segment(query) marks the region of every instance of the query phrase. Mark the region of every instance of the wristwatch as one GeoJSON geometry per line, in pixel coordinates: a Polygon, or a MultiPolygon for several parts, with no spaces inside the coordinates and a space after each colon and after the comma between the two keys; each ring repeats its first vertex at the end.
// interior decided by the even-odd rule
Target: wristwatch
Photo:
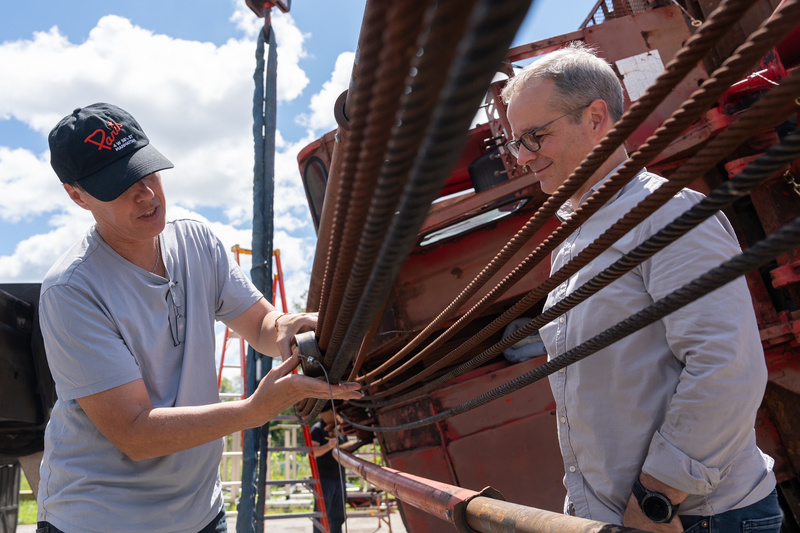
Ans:
{"type": "Polygon", "coordinates": [[[675,514],[676,510],[672,503],[667,496],[661,493],[645,489],[637,478],[633,486],[632,492],[638,501],[639,505],[646,517],[655,523],[666,523],[671,521],[675,514]]]}

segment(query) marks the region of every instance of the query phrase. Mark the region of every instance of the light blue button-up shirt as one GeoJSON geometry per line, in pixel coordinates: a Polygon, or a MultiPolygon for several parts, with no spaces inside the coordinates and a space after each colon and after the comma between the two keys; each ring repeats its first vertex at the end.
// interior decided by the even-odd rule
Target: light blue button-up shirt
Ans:
{"type": "MultiPolygon", "coordinates": [[[[556,402],[558,433],[565,469],[565,486],[577,516],[620,525],[634,481],[642,470],[676,489],[690,493],[677,512],[689,515],[711,515],[750,505],[769,495],[775,485],[771,459],[756,447],[754,421],[765,389],[767,372],[754,311],[744,277],[739,279],[549,377],[556,402]]],[[[551,358],[566,352],[644,308],[740,252],[733,228],[725,216],[719,213],[584,302],[539,330],[551,358]]],[[[555,304],[703,198],[700,194],[686,188],[601,255],[549,294],[545,309],[555,304]]],[[[609,227],[666,180],[643,170],[552,253],[552,272],[556,272],[609,227]]],[[[569,203],[560,210],[561,218],[572,215],[569,203]]]]}

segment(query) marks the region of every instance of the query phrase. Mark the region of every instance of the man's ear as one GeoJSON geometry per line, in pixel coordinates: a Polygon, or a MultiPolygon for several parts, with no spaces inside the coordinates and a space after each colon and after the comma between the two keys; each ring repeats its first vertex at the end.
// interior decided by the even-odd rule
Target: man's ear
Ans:
{"type": "Polygon", "coordinates": [[[604,137],[607,131],[613,126],[607,104],[603,99],[597,99],[590,103],[587,110],[588,111],[589,123],[593,136],[596,136],[598,141],[604,137]]]}
{"type": "Polygon", "coordinates": [[[66,183],[62,185],[72,201],[82,208],[88,210],[89,210],[89,207],[85,200],[83,196],[84,193],[80,189],[69,184],[66,183]]]}

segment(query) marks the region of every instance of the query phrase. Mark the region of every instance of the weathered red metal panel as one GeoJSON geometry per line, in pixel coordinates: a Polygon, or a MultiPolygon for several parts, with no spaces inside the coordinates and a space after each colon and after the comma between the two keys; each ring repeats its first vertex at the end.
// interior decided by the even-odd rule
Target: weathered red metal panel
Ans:
{"type": "MultiPolygon", "coordinates": [[[[548,412],[554,408],[554,401],[548,380],[542,380],[479,408],[447,419],[442,425],[445,438],[449,441],[504,425],[511,422],[548,412]]],[[[519,364],[497,363],[461,377],[459,382],[436,391],[431,394],[434,403],[440,411],[452,408],[475,398],[534,369],[544,363],[546,358],[542,356],[519,364]]],[[[548,429],[555,434],[555,426],[548,429]]]]}
{"type": "Polygon", "coordinates": [[[562,482],[564,473],[562,460],[559,452],[553,411],[549,411],[468,436],[452,442],[448,446],[448,452],[461,486],[477,490],[487,485],[499,491],[507,501],[561,513],[566,492],[562,482]]]}
{"type": "MultiPolygon", "coordinates": [[[[518,215],[513,215],[455,239],[424,249],[417,249],[407,260],[398,276],[395,295],[404,314],[403,329],[421,329],[434,319],[443,307],[443,303],[452,301],[487,263],[487,258],[492,258],[532,215],[533,210],[526,209],[518,215]]],[[[513,287],[503,298],[510,299],[527,293],[548,278],[550,269],[549,258],[545,258],[524,280],[513,287]]],[[[518,255],[516,261],[509,262],[486,286],[491,287],[514,268],[520,259],[529,253],[558,226],[558,221],[552,220],[530,240],[518,255]]],[[[476,303],[484,293],[478,293],[461,308],[467,309],[476,303]]]]}
{"type": "MultiPolygon", "coordinates": [[[[387,456],[388,464],[391,468],[444,483],[457,484],[452,478],[447,467],[447,460],[444,449],[440,447],[419,449],[411,451],[387,456]]],[[[455,527],[451,524],[434,516],[409,505],[404,505],[400,503],[407,530],[416,533],[434,533],[456,531],[455,527]]]]}
{"type": "MultiPolygon", "coordinates": [[[[440,423],[408,431],[385,433],[383,438],[388,449],[387,460],[391,468],[476,490],[490,486],[500,491],[508,501],[557,512],[562,510],[565,493],[562,483],[563,469],[554,424],[554,403],[548,382],[542,380],[491,403],[450,418],[440,423]],[[520,476],[519,472],[536,472],[535,480],[529,476],[520,476]]],[[[498,362],[465,375],[416,401],[409,401],[400,406],[378,410],[377,417],[381,426],[396,425],[408,420],[424,418],[463,403],[542,364],[546,358],[540,357],[518,364],[498,362]]],[[[428,531],[429,522],[424,519],[420,531],[428,531]]],[[[406,515],[408,520],[423,520],[419,517],[406,515]]]]}

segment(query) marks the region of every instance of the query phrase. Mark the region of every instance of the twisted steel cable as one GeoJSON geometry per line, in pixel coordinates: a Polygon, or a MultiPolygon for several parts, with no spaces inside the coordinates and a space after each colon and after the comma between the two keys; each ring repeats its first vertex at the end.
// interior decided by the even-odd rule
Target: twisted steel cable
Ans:
{"type": "Polygon", "coordinates": [[[456,57],[450,71],[440,104],[435,110],[431,124],[425,136],[395,217],[371,274],[361,301],[330,374],[333,381],[338,382],[374,315],[387,296],[403,262],[413,245],[430,205],[440,191],[459,155],[475,109],[480,103],[496,69],[509,46],[521,21],[518,13],[527,11],[531,0],[507,0],[502,2],[481,0],[472,11],[466,36],[459,45],[456,57]]]}
{"type": "MultiPolygon", "coordinates": [[[[469,339],[436,362],[406,381],[387,390],[370,396],[374,400],[396,394],[446,366],[474,348],[531,307],[549,292],[599,255],[649,215],[667,202],[677,192],[711,167],[750,137],[754,131],[760,131],[775,124],[776,117],[783,119],[791,108],[797,106],[795,99],[800,90],[800,71],[794,71],[777,87],[766,93],[755,105],[740,116],[733,124],[711,141],[680,168],[669,180],[611,226],[592,243],[585,248],[558,271],[469,339]]],[[[499,349],[495,350],[499,344],[489,350],[492,357],[538,329],[530,324],[514,333],[515,342],[508,344],[503,340],[499,349]]],[[[491,357],[482,355],[467,363],[471,371],[491,357]]],[[[394,371],[405,370],[406,364],[394,371]]],[[[434,382],[442,384],[441,377],[434,382]]],[[[450,379],[456,377],[448,373],[450,379]]]]}
{"type": "Polygon", "coordinates": [[[327,317],[335,314],[339,303],[331,298],[332,287],[336,286],[337,280],[347,273],[336,270],[339,260],[339,246],[344,230],[344,224],[354,183],[349,178],[356,167],[366,124],[366,113],[371,96],[377,70],[381,39],[385,32],[387,20],[388,3],[378,0],[367,1],[359,41],[357,59],[354,67],[346,104],[348,116],[351,117],[347,145],[340,168],[331,168],[345,179],[340,180],[341,186],[336,197],[326,199],[330,201],[335,201],[329,240],[325,242],[319,240],[315,254],[325,253],[326,258],[318,309],[319,313],[318,326],[320,332],[327,332],[319,343],[323,351],[327,344],[331,327],[325,329],[327,323],[333,323],[327,317]]]}
{"type": "MultiPolygon", "coordinates": [[[[466,287],[439,315],[396,354],[365,376],[366,383],[379,376],[421,344],[447,320],[511,259],[514,254],[536,234],[555,212],[602,163],[644,120],[664,99],[677,84],[688,74],[711,48],[732,26],[752,4],[749,0],[729,0],[721,3],[694,35],[690,37],[640,99],[633,103],[620,120],[572,175],[576,181],[566,188],[555,193],[466,287]]],[[[447,339],[440,337],[439,345],[447,339]]]]}
{"type": "MultiPolygon", "coordinates": [[[[403,396],[380,402],[349,402],[359,407],[376,408],[400,402],[438,388],[456,377],[466,374],[500,354],[535,331],[581,303],[659,251],[720,210],[729,206],[787,164],[797,159],[800,154],[800,133],[793,132],[760,158],[753,162],[741,173],[718,188],[714,192],[642,243],[549,309],[509,336],[473,358],[429,383],[403,396]]],[[[671,180],[641,202],[640,206],[650,201],[652,197],[666,189],[673,189],[671,180]]],[[[497,322],[508,314],[506,323],[520,315],[509,310],[497,322]]],[[[743,120],[740,129],[744,131],[749,126],[759,122],[743,120]]],[[[662,194],[668,200],[674,194],[673,190],[662,194]]],[[[609,229],[594,242],[602,241],[609,229]]],[[[689,180],[682,176],[683,183],[689,180]]],[[[758,131],[758,125],[752,131],[758,131]]]]}
{"type": "MultiPolygon", "coordinates": [[[[418,152],[395,217],[373,268],[362,299],[350,325],[344,342],[328,374],[331,383],[338,383],[356,351],[377,310],[385,301],[398,272],[415,241],[430,205],[440,191],[459,155],[470,124],[473,110],[477,108],[483,98],[495,70],[509,46],[521,21],[516,15],[527,10],[531,0],[506,0],[501,3],[488,0],[481,0],[469,15],[468,30],[458,46],[456,56],[448,73],[446,84],[418,152]]],[[[323,401],[318,401],[305,419],[310,420],[322,409],[323,401]]]]}
{"type": "MultiPolygon", "coordinates": [[[[327,317],[335,317],[340,303],[333,292],[341,287],[342,280],[350,270],[340,271],[340,244],[346,231],[345,225],[355,185],[351,178],[357,166],[361,147],[365,137],[367,110],[371,100],[378,70],[382,38],[386,33],[389,4],[378,0],[367,1],[359,39],[358,49],[345,104],[350,121],[346,141],[339,147],[343,152],[341,164],[330,169],[339,176],[331,176],[329,182],[339,183],[335,198],[327,198],[325,203],[335,200],[327,241],[318,239],[315,256],[325,253],[324,267],[318,307],[318,333],[320,349],[324,351],[330,338],[335,320],[327,317]]],[[[319,402],[304,399],[296,405],[295,412],[302,417],[307,416],[319,402]]]]}
{"type": "MultiPolygon", "coordinates": [[[[356,167],[353,189],[343,231],[342,240],[335,244],[339,250],[337,270],[344,269],[338,283],[332,287],[330,302],[336,306],[336,313],[324,324],[321,337],[327,339],[324,363],[329,367],[335,359],[349,323],[355,310],[377,250],[370,256],[363,253],[363,240],[368,239],[380,240],[385,232],[380,230],[380,226],[389,226],[385,218],[377,222],[367,214],[372,211],[382,165],[404,91],[411,61],[415,56],[419,32],[424,34],[422,20],[430,2],[415,2],[408,4],[392,2],[387,15],[390,22],[384,36],[378,59],[380,70],[376,77],[373,94],[368,106],[364,138],[356,167]]],[[[394,206],[390,205],[390,210],[382,212],[384,217],[393,215],[394,206]]]]}
{"type": "Polygon", "coordinates": [[[618,323],[578,346],[530,371],[470,401],[427,418],[399,426],[385,427],[365,426],[346,419],[347,423],[358,429],[379,432],[407,430],[431,424],[473,409],[507,395],[581,360],[640,329],[645,327],[684,306],[689,304],[742,275],[772,260],[780,254],[791,250],[800,243],[800,216],[793,221],[739,255],[711,270],[646,308],[618,323]]]}
{"type": "MultiPolygon", "coordinates": [[[[496,286],[430,345],[422,350],[403,367],[406,368],[432,351],[436,347],[462,329],[482,310],[506,291],[546,257],[559,244],[624,186],[649,162],[689,126],[696,117],[718,99],[733,82],[738,81],[753,64],[794,28],[800,18],[800,0],[790,0],[742,44],[701,86],[614,174],[584,203],[578,208],[570,219],[563,223],[496,286]]],[[[393,372],[367,384],[374,388],[399,372],[393,372]]],[[[559,189],[568,187],[579,171],[575,172],[559,189]]],[[[376,399],[387,395],[382,392],[372,395],[376,399]]],[[[584,265],[575,263],[575,272],[584,265]]]]}
{"type": "MultiPolygon", "coordinates": [[[[446,79],[444,75],[456,51],[451,41],[460,37],[464,32],[468,15],[471,11],[473,1],[448,0],[437,4],[437,8],[429,10],[426,25],[429,29],[425,31],[412,65],[414,75],[410,77],[403,95],[397,121],[386,154],[386,160],[382,168],[356,260],[356,265],[368,263],[371,268],[380,250],[380,245],[388,229],[422,141],[424,129],[429,122],[437,102],[437,97],[446,79]]],[[[377,327],[377,321],[373,321],[365,338],[351,372],[354,378],[366,354],[368,345],[377,327]]],[[[358,282],[357,295],[361,296],[369,272],[368,269],[358,282]]],[[[355,277],[361,278],[360,271],[358,276],[351,276],[351,283],[355,277]]],[[[379,318],[383,309],[375,315],[379,318]]]]}

